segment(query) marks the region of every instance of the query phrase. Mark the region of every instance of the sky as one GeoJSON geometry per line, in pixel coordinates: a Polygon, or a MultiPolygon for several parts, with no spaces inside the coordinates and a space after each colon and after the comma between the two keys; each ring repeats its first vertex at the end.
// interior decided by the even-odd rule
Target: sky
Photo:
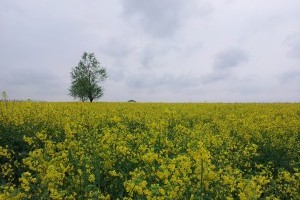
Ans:
{"type": "Polygon", "coordinates": [[[107,71],[109,76],[103,84],[105,94],[99,101],[123,102],[133,99],[139,102],[300,102],[300,0],[294,0],[165,0],[63,0],[0,0],[0,91],[6,91],[8,99],[28,99],[46,101],[75,101],[67,94],[71,83],[70,71],[78,64],[83,52],[93,53],[107,71]]]}

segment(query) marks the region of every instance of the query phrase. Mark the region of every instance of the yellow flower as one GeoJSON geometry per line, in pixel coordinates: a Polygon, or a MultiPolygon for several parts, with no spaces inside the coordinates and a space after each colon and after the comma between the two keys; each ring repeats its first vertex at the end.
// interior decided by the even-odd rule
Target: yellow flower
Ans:
{"type": "Polygon", "coordinates": [[[26,137],[28,136],[24,135],[23,138],[24,141],[30,145],[34,142],[33,141],[31,137],[26,137]]]}
{"type": "Polygon", "coordinates": [[[91,183],[95,182],[95,175],[94,174],[90,174],[88,179],[91,183]]]}

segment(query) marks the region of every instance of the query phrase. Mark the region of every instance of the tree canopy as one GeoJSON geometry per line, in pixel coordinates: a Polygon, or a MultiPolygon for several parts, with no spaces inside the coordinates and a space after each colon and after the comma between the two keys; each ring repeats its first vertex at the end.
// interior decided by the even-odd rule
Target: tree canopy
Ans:
{"type": "Polygon", "coordinates": [[[94,53],[88,53],[84,52],[81,59],[76,67],[72,68],[71,75],[71,86],[69,89],[69,93],[73,98],[78,98],[82,101],[90,100],[90,102],[103,96],[103,87],[99,84],[107,79],[107,73],[105,68],[101,66],[100,62],[95,57],[94,53]]]}

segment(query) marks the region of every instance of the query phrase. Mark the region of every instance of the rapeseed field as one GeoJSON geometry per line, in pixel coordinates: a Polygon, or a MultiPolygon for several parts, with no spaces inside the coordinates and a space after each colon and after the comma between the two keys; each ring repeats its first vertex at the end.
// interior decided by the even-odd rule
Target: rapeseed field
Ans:
{"type": "Polygon", "coordinates": [[[0,102],[0,199],[243,199],[300,199],[300,103],[272,104],[244,104],[204,103],[193,104],[165,103],[66,103],[0,102]]]}

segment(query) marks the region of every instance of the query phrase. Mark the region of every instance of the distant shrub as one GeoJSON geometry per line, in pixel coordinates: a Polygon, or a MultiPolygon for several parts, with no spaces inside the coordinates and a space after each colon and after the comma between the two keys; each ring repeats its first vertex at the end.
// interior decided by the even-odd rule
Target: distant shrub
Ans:
{"type": "Polygon", "coordinates": [[[128,100],[128,102],[137,102],[134,100],[128,100]]]}

